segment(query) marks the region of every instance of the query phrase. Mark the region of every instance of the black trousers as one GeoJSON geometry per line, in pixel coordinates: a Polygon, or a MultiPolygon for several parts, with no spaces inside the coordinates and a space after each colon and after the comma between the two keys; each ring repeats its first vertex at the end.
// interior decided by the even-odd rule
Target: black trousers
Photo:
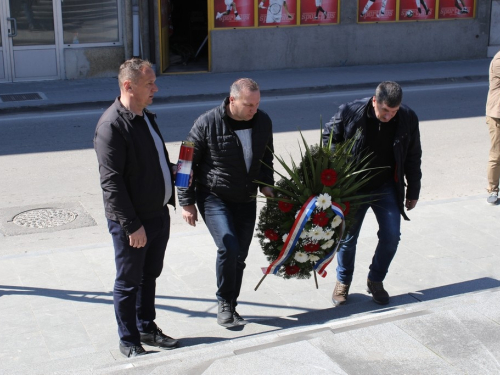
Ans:
{"type": "Polygon", "coordinates": [[[115,251],[116,276],[113,295],[115,313],[118,325],[118,331],[120,339],[125,345],[140,345],[140,332],[151,332],[156,326],[154,319],[156,318],[155,301],[156,279],[160,276],[163,266],[164,256],[170,232],[170,218],[168,209],[166,206],[162,216],[142,221],[147,237],[147,245],[142,248],[134,248],[130,246],[128,237],[119,223],[108,219],[108,227],[113,239],[115,251]]]}

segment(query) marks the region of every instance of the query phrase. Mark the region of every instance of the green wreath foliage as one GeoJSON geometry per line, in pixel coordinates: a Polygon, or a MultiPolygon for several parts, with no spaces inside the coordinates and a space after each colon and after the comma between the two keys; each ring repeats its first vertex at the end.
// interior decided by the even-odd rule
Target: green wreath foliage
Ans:
{"type": "MultiPolygon", "coordinates": [[[[256,235],[267,260],[271,263],[278,258],[286,239],[295,221],[296,214],[311,196],[329,196],[332,202],[338,203],[344,212],[345,220],[345,232],[352,223],[352,219],[356,209],[367,196],[357,193],[374,174],[368,175],[369,169],[370,154],[355,158],[351,152],[359,136],[359,131],[356,136],[331,148],[331,138],[328,145],[324,147],[320,143],[310,147],[301,134],[304,151],[301,147],[301,158],[298,166],[292,159],[288,165],[283,158],[275,155],[275,158],[288,174],[284,175],[274,170],[280,177],[274,187],[275,198],[266,198],[266,203],[259,215],[256,235]]],[[[286,279],[293,278],[303,279],[310,278],[315,262],[331,253],[341,239],[339,220],[331,209],[316,207],[308,221],[292,253],[278,271],[277,275],[286,279]],[[331,236],[313,239],[318,227],[331,236]]]]}

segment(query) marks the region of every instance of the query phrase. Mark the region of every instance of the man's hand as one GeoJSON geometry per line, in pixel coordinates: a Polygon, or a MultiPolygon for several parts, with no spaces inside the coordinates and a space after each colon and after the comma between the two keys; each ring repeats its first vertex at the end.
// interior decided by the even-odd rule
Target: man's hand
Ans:
{"type": "Polygon", "coordinates": [[[129,235],[129,245],[132,247],[136,248],[140,248],[145,246],[147,242],[147,237],[146,232],[143,226],[141,226],[138,230],[129,235]]]}
{"type": "Polygon", "coordinates": [[[269,198],[273,198],[274,196],[274,192],[272,188],[268,186],[263,186],[265,187],[261,187],[260,190],[263,195],[269,198]]]}
{"type": "Polygon", "coordinates": [[[182,214],[183,218],[188,224],[192,226],[196,226],[196,221],[198,221],[197,212],[195,205],[190,205],[186,206],[182,206],[182,214]]]}
{"type": "Polygon", "coordinates": [[[408,211],[413,209],[417,204],[418,200],[413,200],[407,199],[405,202],[405,206],[408,211]]]}

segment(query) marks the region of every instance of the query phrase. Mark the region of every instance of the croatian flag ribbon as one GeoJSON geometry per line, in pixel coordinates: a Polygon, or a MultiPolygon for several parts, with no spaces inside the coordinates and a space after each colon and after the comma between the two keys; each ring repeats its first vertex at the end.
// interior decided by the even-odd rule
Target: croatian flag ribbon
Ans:
{"type": "Polygon", "coordinates": [[[313,267],[316,272],[322,277],[326,277],[327,273],[325,270],[330,263],[333,259],[339,247],[344,233],[345,227],[345,218],[343,212],[341,208],[337,203],[333,202],[331,207],[335,214],[339,216],[342,220],[340,233],[338,242],[334,249],[322,259],[319,260],[313,267]]]}
{"type": "Polygon", "coordinates": [[[278,257],[266,268],[262,268],[263,274],[276,274],[280,268],[288,258],[291,254],[304,228],[316,205],[317,197],[315,196],[311,196],[302,207],[293,225],[278,257]]]}

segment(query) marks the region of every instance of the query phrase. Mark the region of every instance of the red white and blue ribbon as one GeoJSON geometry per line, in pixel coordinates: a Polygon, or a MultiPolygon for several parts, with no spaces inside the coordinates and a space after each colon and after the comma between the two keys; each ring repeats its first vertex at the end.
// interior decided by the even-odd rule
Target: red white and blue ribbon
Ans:
{"type": "Polygon", "coordinates": [[[319,260],[313,267],[316,272],[322,277],[326,277],[327,273],[325,270],[328,265],[330,264],[339,248],[341,240],[343,236],[345,228],[345,220],[343,212],[341,208],[338,204],[333,202],[331,207],[335,214],[339,216],[342,220],[341,227],[341,231],[338,242],[334,249],[327,255],[322,259],[319,260]]]}
{"type": "Polygon", "coordinates": [[[311,196],[302,207],[293,225],[278,257],[266,268],[262,268],[263,274],[276,274],[281,266],[282,266],[291,254],[304,228],[304,227],[315,208],[316,204],[317,198],[316,196],[311,196]]]}

